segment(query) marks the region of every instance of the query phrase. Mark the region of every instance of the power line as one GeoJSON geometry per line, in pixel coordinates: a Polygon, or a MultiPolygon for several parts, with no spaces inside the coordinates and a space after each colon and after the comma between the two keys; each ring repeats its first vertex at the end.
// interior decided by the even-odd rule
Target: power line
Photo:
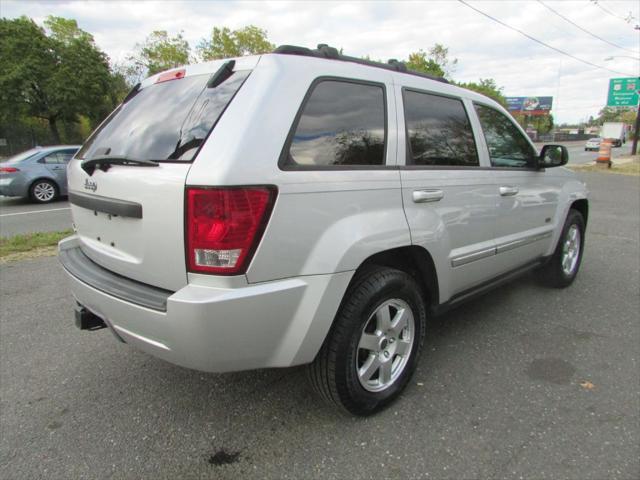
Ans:
{"type": "Polygon", "coordinates": [[[626,18],[618,15],[609,10],[598,3],[598,0],[591,0],[591,4],[592,3],[597,6],[606,13],[625,22],[625,23],[630,24],[631,20],[635,17],[633,17],[630,12],[629,14],[626,18]]]}
{"type": "Polygon", "coordinates": [[[569,53],[548,44],[516,28],[511,26],[500,20],[476,8],[469,4],[464,0],[457,0],[462,4],[488,18],[528,38],[533,41],[557,52],[578,61],[596,68],[605,70],[614,73],[631,77],[637,76],[631,74],[615,70],[599,65],[593,63],[575,56],[569,53]]]}
{"type": "MultiPolygon", "coordinates": [[[[617,48],[637,54],[637,52],[631,49],[618,45],[603,38],[587,30],[569,19],[551,7],[547,5],[541,0],[536,0],[543,6],[567,22],[584,32],[599,40],[617,48]]],[[[637,59],[640,60],[640,58],[637,59]]]]}

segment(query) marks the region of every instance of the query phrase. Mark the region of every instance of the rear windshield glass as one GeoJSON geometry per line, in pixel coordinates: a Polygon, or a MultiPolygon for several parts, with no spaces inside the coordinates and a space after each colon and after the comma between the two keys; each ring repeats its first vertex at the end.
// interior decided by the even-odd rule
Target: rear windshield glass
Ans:
{"type": "Polygon", "coordinates": [[[221,115],[250,72],[247,70],[235,72],[221,84],[213,88],[208,88],[207,83],[211,75],[195,75],[152,85],[141,90],[128,101],[120,106],[113,113],[86,142],[75,158],[90,159],[97,155],[122,156],[129,158],[159,161],[191,161],[221,115]]]}
{"type": "Polygon", "coordinates": [[[12,164],[19,163],[36,155],[44,151],[40,149],[31,149],[26,151],[22,152],[11,157],[3,163],[6,164],[12,164]]]}

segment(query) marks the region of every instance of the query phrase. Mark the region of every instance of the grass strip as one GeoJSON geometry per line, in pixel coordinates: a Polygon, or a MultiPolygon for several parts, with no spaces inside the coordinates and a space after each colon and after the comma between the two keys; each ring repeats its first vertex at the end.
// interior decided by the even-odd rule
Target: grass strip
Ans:
{"type": "Polygon", "coordinates": [[[9,257],[19,256],[21,259],[26,257],[22,254],[42,252],[43,255],[51,254],[52,248],[55,252],[55,247],[60,240],[70,235],[74,232],[70,229],[68,230],[53,232],[42,232],[23,234],[7,237],[0,237],[0,258],[5,260],[9,257]]]}
{"type": "Polygon", "coordinates": [[[588,165],[569,165],[569,168],[577,172],[595,172],[617,174],[636,176],[640,176],[640,159],[636,157],[629,162],[613,164],[611,168],[607,168],[602,166],[592,164],[588,165]]]}

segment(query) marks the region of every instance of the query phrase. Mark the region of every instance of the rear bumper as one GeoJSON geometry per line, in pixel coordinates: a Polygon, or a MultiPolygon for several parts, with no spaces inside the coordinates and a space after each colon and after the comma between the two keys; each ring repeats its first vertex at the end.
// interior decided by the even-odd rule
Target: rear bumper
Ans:
{"type": "MultiPolygon", "coordinates": [[[[150,307],[118,293],[80,273],[69,264],[67,251],[80,248],[77,237],[70,237],[59,244],[60,259],[70,279],[72,293],[79,304],[101,318],[124,341],[148,353],[180,366],[204,371],[219,372],[271,367],[286,367],[312,361],[325,338],[353,272],[300,277],[248,285],[238,288],[214,288],[209,286],[189,284],[175,293],[167,292],[166,309],[150,307]]],[[[101,275],[123,278],[94,264],[87,267],[101,269],[101,275]]],[[[140,284],[138,288],[155,288],[140,284]]]]}
{"type": "Polygon", "coordinates": [[[0,178],[0,195],[7,196],[22,197],[27,196],[27,190],[26,186],[20,179],[16,178],[9,177],[0,178]]]}

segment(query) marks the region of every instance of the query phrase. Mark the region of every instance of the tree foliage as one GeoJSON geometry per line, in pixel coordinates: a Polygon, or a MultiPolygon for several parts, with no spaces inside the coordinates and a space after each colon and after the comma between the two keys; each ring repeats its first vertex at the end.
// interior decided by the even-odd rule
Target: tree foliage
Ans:
{"type": "Polygon", "coordinates": [[[143,43],[135,45],[133,54],[128,57],[129,66],[125,69],[126,74],[130,79],[131,83],[136,83],[144,76],[153,75],[159,72],[183,65],[188,64],[190,60],[190,47],[188,43],[184,38],[181,32],[172,37],[164,30],[156,30],[146,37],[143,43]]]}
{"type": "Polygon", "coordinates": [[[457,83],[458,86],[471,90],[491,98],[505,107],[507,106],[506,99],[502,93],[503,87],[498,87],[494,79],[481,79],[477,82],[457,83]]]}
{"type": "Polygon", "coordinates": [[[600,111],[597,118],[593,122],[594,125],[601,125],[606,122],[622,122],[629,125],[634,125],[637,112],[637,109],[632,107],[624,108],[609,107],[605,106],[600,111]]]}
{"type": "Polygon", "coordinates": [[[457,66],[458,60],[449,58],[449,49],[441,44],[437,43],[426,52],[422,49],[410,54],[406,64],[409,69],[435,76],[450,79],[457,66]]]}
{"type": "Polygon", "coordinates": [[[48,124],[54,142],[61,142],[59,126],[61,122],[76,122],[80,114],[96,120],[104,113],[110,86],[111,76],[106,55],[97,48],[91,35],[79,29],[75,21],[51,16],[45,22],[46,31],[27,17],[12,19],[0,19],[0,63],[3,67],[0,73],[0,115],[4,121],[22,115],[44,119],[48,124]]]}
{"type": "Polygon", "coordinates": [[[267,31],[253,25],[249,25],[241,29],[235,30],[231,30],[226,27],[219,28],[217,26],[213,28],[210,39],[203,39],[198,45],[196,49],[199,57],[204,61],[270,52],[276,47],[267,40],[267,31]]]}

